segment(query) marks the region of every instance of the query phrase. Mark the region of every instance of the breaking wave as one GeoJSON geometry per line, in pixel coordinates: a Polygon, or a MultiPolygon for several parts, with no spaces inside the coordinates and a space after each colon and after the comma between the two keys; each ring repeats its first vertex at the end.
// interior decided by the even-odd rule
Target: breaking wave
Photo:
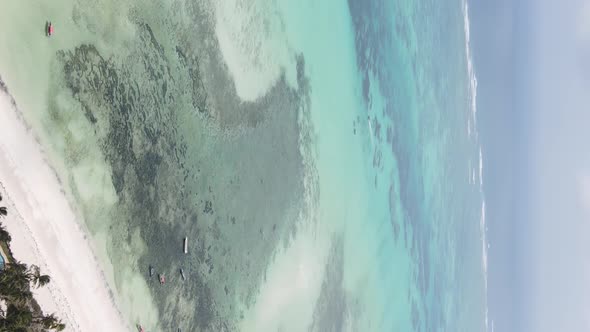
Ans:
{"type": "MultiPolygon", "coordinates": [[[[477,80],[471,47],[470,30],[469,5],[467,0],[463,0],[464,33],[465,43],[465,52],[467,67],[467,73],[469,81],[469,90],[470,114],[468,118],[468,125],[467,129],[468,135],[479,146],[478,151],[478,160],[477,171],[481,201],[480,230],[482,257],[481,256],[482,266],[482,271],[484,279],[484,297],[486,302],[485,317],[485,322],[486,330],[489,330],[487,301],[488,287],[488,251],[489,245],[487,241],[486,208],[485,196],[483,190],[483,156],[481,144],[479,140],[477,128],[477,80]]],[[[472,183],[475,184],[475,168],[472,171],[472,183]]]]}

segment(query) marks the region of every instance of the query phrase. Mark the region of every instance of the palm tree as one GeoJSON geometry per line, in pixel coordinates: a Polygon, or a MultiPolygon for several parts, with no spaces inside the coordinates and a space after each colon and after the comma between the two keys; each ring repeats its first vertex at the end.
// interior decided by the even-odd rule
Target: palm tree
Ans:
{"type": "Polygon", "coordinates": [[[33,320],[33,316],[31,311],[27,308],[10,304],[7,309],[7,312],[5,322],[10,331],[13,331],[31,326],[33,320]]]}
{"type": "MultiPolygon", "coordinates": [[[[0,217],[4,217],[7,216],[7,211],[6,207],[1,206],[0,209],[0,217]]],[[[2,197],[0,193],[0,201],[2,201],[2,197]]]]}
{"type": "Polygon", "coordinates": [[[18,262],[14,262],[0,274],[0,297],[9,303],[19,305],[25,305],[32,297],[30,290],[30,280],[26,273],[27,269],[26,265],[18,262]]]}
{"type": "Polygon", "coordinates": [[[61,331],[65,328],[65,324],[61,323],[61,321],[52,314],[49,315],[35,318],[34,321],[42,326],[43,328],[48,329],[53,329],[57,331],[61,331]]]}
{"type": "Polygon", "coordinates": [[[39,267],[35,265],[32,265],[27,273],[27,276],[30,282],[38,288],[43,286],[50,282],[50,277],[47,275],[42,275],[41,276],[39,267]]]}
{"type": "Polygon", "coordinates": [[[46,275],[40,275],[36,280],[37,288],[42,287],[49,283],[50,281],[50,276],[46,275]]]}
{"type": "MultiPolygon", "coordinates": [[[[50,277],[47,275],[42,275],[38,266],[34,265],[28,266],[25,264],[15,260],[0,273],[0,299],[5,301],[7,305],[7,312],[0,312],[0,332],[22,332],[44,330],[50,330],[61,331],[65,329],[65,325],[56,317],[52,314],[46,316],[34,309],[33,304],[33,298],[31,290],[32,284],[38,288],[43,286],[50,282],[50,277]]],[[[10,236],[0,224],[0,240],[10,240],[10,236]]]]}
{"type": "Polygon", "coordinates": [[[10,235],[2,225],[0,223],[0,241],[9,242],[11,241],[11,237],[10,235]]]}

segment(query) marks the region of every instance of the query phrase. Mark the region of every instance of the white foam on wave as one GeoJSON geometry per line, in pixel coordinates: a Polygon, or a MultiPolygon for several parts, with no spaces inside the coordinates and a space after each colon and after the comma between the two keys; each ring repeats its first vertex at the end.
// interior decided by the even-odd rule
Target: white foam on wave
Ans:
{"type": "Polygon", "coordinates": [[[464,26],[465,42],[465,53],[467,64],[467,72],[469,80],[470,94],[470,105],[471,115],[468,121],[468,134],[470,137],[474,134],[477,135],[476,127],[477,125],[477,107],[476,103],[477,99],[477,78],[475,72],[474,64],[472,55],[470,39],[470,21],[468,11],[468,5],[467,0],[464,0],[463,5],[464,26]]]}
{"type": "Polygon", "coordinates": [[[480,144],[479,151],[479,174],[479,181],[480,187],[483,187],[483,155],[481,146],[480,144]]]}
{"type": "Polygon", "coordinates": [[[485,299],[486,303],[485,314],[485,321],[486,331],[489,328],[488,323],[488,308],[487,304],[488,284],[488,251],[489,245],[487,241],[486,211],[486,207],[485,200],[482,200],[481,210],[480,225],[481,238],[482,252],[482,266],[484,282],[485,299]]]}
{"type": "MultiPolygon", "coordinates": [[[[488,296],[488,252],[489,244],[487,240],[486,209],[485,195],[483,189],[483,156],[481,144],[479,140],[477,128],[477,88],[478,84],[475,69],[471,47],[471,43],[469,9],[468,0],[463,0],[464,33],[465,35],[465,53],[467,65],[467,73],[469,81],[470,115],[467,122],[467,127],[468,137],[472,138],[478,146],[478,166],[479,190],[481,198],[480,231],[482,254],[481,252],[482,270],[484,280],[485,314],[485,325],[486,331],[489,330],[489,315],[487,302],[488,296]]],[[[475,169],[473,169],[473,184],[475,184],[475,169]]]]}
{"type": "MultiPolygon", "coordinates": [[[[486,206],[485,201],[482,201],[481,210],[480,224],[480,228],[482,232],[482,251],[484,254],[482,258],[482,266],[485,272],[486,270],[487,272],[487,248],[488,246],[486,240],[486,229],[487,231],[486,222],[486,206]]],[[[485,277],[487,278],[487,273],[485,277]]]]}

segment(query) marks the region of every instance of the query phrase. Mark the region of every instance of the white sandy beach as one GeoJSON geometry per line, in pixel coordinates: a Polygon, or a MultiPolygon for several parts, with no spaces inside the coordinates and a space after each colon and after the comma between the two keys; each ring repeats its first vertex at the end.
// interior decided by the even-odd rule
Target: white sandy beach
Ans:
{"type": "Polygon", "coordinates": [[[51,281],[49,285],[35,292],[35,297],[45,313],[54,313],[67,324],[66,331],[130,331],[115,305],[101,269],[83,230],[80,226],[81,221],[71,207],[64,193],[57,175],[46,162],[41,147],[22,119],[18,110],[14,107],[12,98],[0,89],[0,192],[4,198],[3,203],[7,206],[9,215],[2,221],[12,238],[11,248],[16,259],[28,264],[35,264],[41,267],[42,272],[50,275],[51,281]]]}

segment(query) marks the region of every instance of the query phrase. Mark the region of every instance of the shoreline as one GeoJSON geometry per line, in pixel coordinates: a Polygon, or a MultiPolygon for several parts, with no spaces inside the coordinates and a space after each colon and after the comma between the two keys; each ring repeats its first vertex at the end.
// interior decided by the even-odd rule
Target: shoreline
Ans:
{"type": "Polygon", "coordinates": [[[51,283],[44,288],[33,290],[34,296],[44,313],[55,313],[66,325],[65,331],[131,331],[116,306],[113,297],[87,236],[80,225],[81,221],[73,210],[64,194],[61,184],[55,173],[47,162],[42,148],[20,115],[14,100],[8,93],[4,85],[0,80],[0,122],[2,126],[0,133],[0,189],[9,212],[3,223],[5,227],[12,237],[11,250],[15,258],[25,263],[38,265],[42,272],[51,276],[51,283]]]}

